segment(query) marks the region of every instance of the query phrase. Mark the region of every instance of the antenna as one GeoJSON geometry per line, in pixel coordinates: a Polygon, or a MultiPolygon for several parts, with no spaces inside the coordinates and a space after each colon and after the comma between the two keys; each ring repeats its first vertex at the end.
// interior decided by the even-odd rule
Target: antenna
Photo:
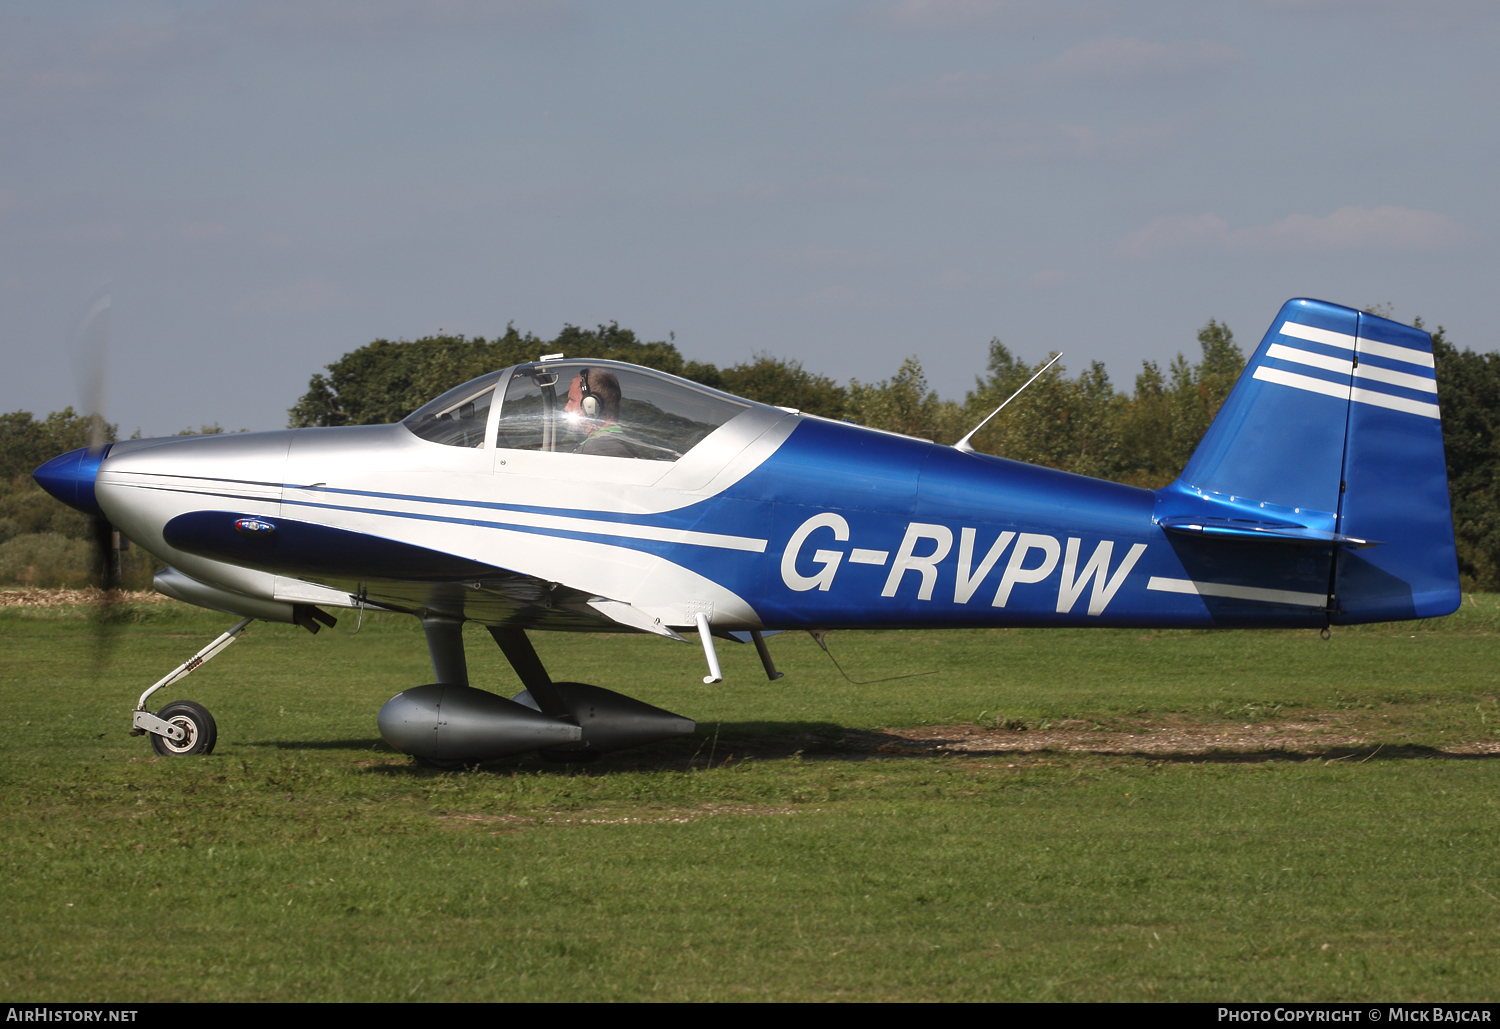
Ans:
{"type": "Polygon", "coordinates": [[[988,416],[958,442],[953,445],[954,449],[967,453],[976,453],[970,442],[971,438],[979,431],[1014,399],[1059,360],[1063,354],[1059,352],[988,416]]]}

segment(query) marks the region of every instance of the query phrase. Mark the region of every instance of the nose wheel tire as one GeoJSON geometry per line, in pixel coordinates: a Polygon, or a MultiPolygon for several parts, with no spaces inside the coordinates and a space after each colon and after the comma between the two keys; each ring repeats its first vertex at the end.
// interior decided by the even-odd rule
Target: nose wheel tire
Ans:
{"type": "Polygon", "coordinates": [[[183,730],[186,736],[179,741],[151,733],[151,744],[156,753],[162,756],[211,755],[216,743],[217,735],[216,723],[207,709],[196,703],[188,701],[179,701],[168,704],[157,713],[157,717],[183,730]]]}

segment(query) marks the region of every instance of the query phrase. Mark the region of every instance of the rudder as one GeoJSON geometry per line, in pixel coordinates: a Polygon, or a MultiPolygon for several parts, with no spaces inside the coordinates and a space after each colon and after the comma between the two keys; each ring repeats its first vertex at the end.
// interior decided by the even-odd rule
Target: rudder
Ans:
{"type": "Polygon", "coordinates": [[[1354,552],[1341,549],[1336,556],[1333,622],[1342,623],[1435,616],[1453,612],[1461,600],[1431,337],[1424,331],[1361,312],[1356,336],[1339,523],[1343,533],[1382,541],[1382,545],[1354,552]]]}

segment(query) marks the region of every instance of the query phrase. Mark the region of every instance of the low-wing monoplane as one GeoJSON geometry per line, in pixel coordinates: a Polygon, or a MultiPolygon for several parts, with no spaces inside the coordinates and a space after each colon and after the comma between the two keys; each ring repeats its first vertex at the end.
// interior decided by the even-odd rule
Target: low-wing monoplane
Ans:
{"type": "Polygon", "coordinates": [[[553,682],[526,634],[542,630],[649,633],[702,644],[710,682],[721,678],[714,639],[748,634],[772,679],[778,676],[762,634],[787,629],[1013,626],[1309,627],[1434,616],[1454,611],[1460,596],[1430,336],[1400,323],[1319,301],[1285,303],[1179,480],[1152,492],[752,402],[642,367],[554,356],[490,373],[443,394],[398,424],[132,441],[60,455],[34,474],[53,496],[107,521],[168,565],[154,580],[160,592],[243,620],[141,696],[132,723],[163,754],[208,753],[218,732],[208,711],[188,701],[149,712],[147,698],[223,649],[254,619],[331,626],[330,608],[408,612],[423,622],[436,680],[393,696],[377,716],[385,740],[426,763],[451,766],[531,751],[573,760],[694,731],[693,721],[592,684],[553,682]],[[466,619],[485,624],[526,688],[512,700],[470,685],[461,633],[466,619]]]}

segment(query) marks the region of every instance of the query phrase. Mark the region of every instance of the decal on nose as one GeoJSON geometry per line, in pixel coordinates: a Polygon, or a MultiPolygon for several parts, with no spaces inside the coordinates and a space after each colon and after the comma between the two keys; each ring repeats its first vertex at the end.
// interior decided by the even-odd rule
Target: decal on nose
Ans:
{"type": "Polygon", "coordinates": [[[40,487],[53,497],[86,514],[103,517],[95,495],[95,481],[101,463],[109,448],[105,447],[95,450],[85,447],[68,452],[45,463],[33,472],[33,477],[40,487]]]}
{"type": "Polygon", "coordinates": [[[236,520],[234,524],[236,531],[242,534],[271,534],[276,532],[275,525],[265,520],[253,517],[243,517],[236,520]]]}

